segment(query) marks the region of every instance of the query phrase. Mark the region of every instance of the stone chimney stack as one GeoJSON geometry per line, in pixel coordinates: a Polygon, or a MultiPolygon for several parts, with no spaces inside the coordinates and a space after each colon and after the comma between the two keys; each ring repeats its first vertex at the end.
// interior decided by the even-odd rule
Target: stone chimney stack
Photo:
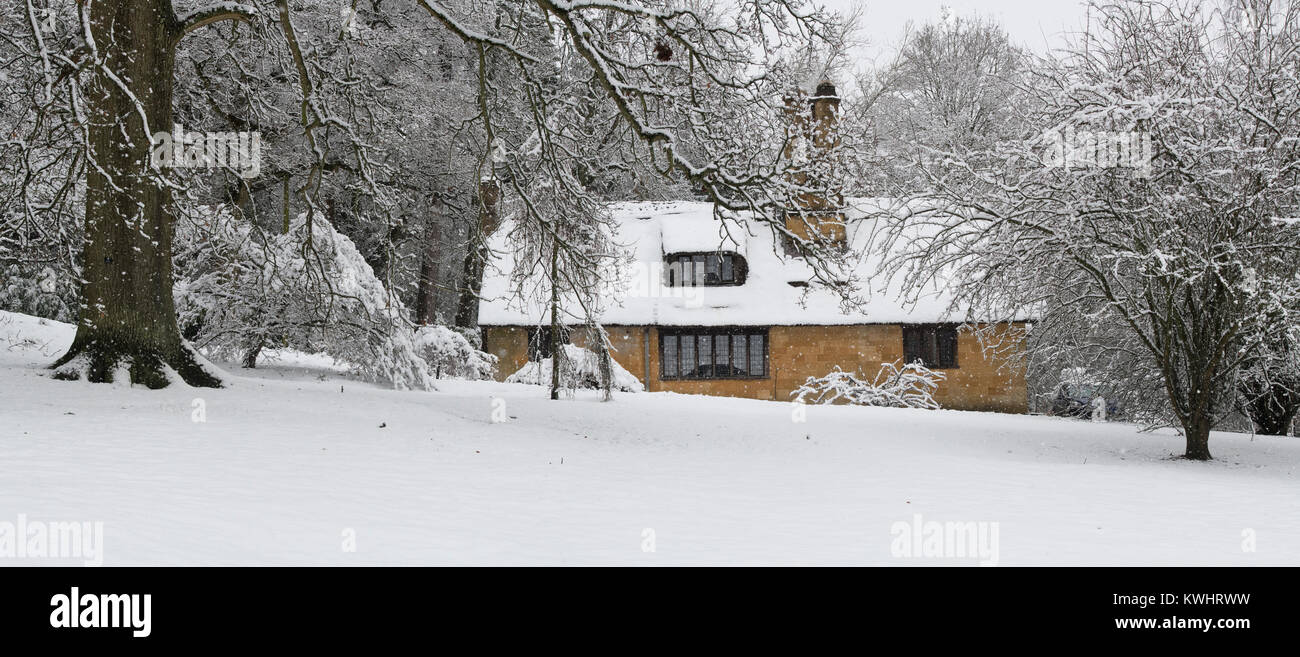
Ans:
{"type": "MultiPolygon", "coordinates": [[[[786,98],[786,111],[790,124],[790,139],[785,150],[785,157],[793,166],[788,178],[793,184],[808,188],[795,195],[792,206],[785,213],[785,227],[796,237],[819,246],[844,249],[847,239],[842,196],[830,176],[834,175],[836,151],[840,143],[838,119],[840,101],[835,84],[822,80],[811,96],[801,90],[786,98]]],[[[799,254],[806,246],[787,236],[786,249],[787,254],[799,254]]]]}
{"type": "Polygon", "coordinates": [[[822,150],[827,151],[837,147],[840,142],[838,124],[840,100],[835,85],[828,81],[823,81],[817,87],[814,94],[810,99],[812,119],[814,126],[814,139],[816,146],[822,150]]]}

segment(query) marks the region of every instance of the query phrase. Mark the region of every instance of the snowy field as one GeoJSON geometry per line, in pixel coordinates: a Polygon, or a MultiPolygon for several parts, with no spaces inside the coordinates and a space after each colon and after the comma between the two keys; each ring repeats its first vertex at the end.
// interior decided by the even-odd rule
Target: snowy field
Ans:
{"type": "MultiPolygon", "coordinates": [[[[661,393],[621,394],[610,404],[589,395],[554,403],[537,386],[443,381],[438,393],[399,392],[351,379],[325,361],[289,358],[252,371],[229,367],[226,389],[148,389],[53,381],[44,369],[71,341],[72,327],[0,312],[0,521],[103,521],[105,565],[271,564],[589,564],[642,565],[769,564],[974,565],[976,558],[903,558],[892,556],[895,522],[997,522],[999,565],[1300,565],[1300,439],[1219,433],[1212,437],[1213,463],[1174,461],[1183,443],[1173,432],[1142,434],[1129,425],[965,412],[828,407],[808,408],[806,422],[795,422],[789,404],[661,393]],[[192,421],[200,398],[205,422],[192,421]],[[1243,550],[1243,536],[1253,537],[1255,551],[1243,550]]],[[[67,564],[64,560],[0,559],[0,564],[67,564]]]]}

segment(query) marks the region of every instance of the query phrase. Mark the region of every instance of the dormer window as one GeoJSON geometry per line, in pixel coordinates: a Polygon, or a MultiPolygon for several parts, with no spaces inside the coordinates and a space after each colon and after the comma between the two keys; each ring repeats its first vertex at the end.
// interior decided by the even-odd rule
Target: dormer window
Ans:
{"type": "Polygon", "coordinates": [[[700,253],[676,253],[665,257],[666,284],[671,287],[714,286],[731,286],[744,284],[747,272],[747,264],[743,257],[733,252],[704,252],[700,253]]]}

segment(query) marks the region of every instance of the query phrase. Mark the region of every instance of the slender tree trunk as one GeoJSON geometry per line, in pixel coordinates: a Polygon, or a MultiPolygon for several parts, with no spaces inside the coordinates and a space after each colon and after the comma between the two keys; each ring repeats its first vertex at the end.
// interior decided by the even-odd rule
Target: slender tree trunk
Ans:
{"type": "Polygon", "coordinates": [[[55,364],[61,378],[79,378],[83,371],[90,382],[111,382],[117,370],[126,368],[131,382],[158,389],[169,384],[164,367],[171,367],[187,384],[219,387],[219,381],[200,366],[179,334],[172,292],[172,241],[175,217],[170,191],[159,183],[150,166],[151,134],[173,129],[172,99],[175,43],[181,33],[170,0],[100,0],[90,7],[90,30],[106,66],[118,80],[100,72],[88,88],[90,165],[87,169],[82,305],[76,335],[69,351],[55,364]]]}
{"type": "MultiPolygon", "coordinates": [[[[430,217],[424,233],[420,272],[418,282],[416,305],[416,320],[418,324],[429,325],[437,323],[439,277],[441,265],[442,216],[439,212],[430,217]]],[[[439,209],[442,204],[435,200],[434,207],[439,209]]]]}
{"type": "Polygon", "coordinates": [[[243,357],[242,367],[250,369],[256,368],[257,359],[264,345],[259,341],[259,342],[247,349],[243,357]]]}
{"type": "Polygon", "coordinates": [[[415,310],[416,322],[421,325],[431,325],[436,323],[436,286],[438,266],[427,245],[423,252],[419,275],[415,310]]]}
{"type": "Polygon", "coordinates": [[[608,335],[603,326],[594,321],[589,324],[589,331],[594,337],[595,352],[597,357],[603,401],[611,401],[613,397],[612,393],[613,385],[613,364],[608,335]]]}
{"type": "Polygon", "coordinates": [[[561,362],[562,356],[561,327],[559,318],[558,247],[558,241],[552,247],[550,270],[551,297],[550,302],[551,328],[550,340],[552,356],[552,373],[550,395],[551,400],[558,400],[561,381],[561,362]]]}
{"type": "Polygon", "coordinates": [[[455,321],[455,326],[470,328],[477,326],[478,318],[478,307],[480,300],[482,282],[485,264],[485,255],[484,250],[480,244],[474,243],[469,246],[469,250],[462,264],[462,283],[457,302],[455,321]]]}
{"type": "Polygon", "coordinates": [[[286,235],[290,232],[291,226],[291,193],[290,189],[291,175],[287,172],[282,175],[282,228],[281,233],[286,235]]]}
{"type": "Polygon", "coordinates": [[[479,184],[479,215],[475,230],[471,233],[469,247],[463,265],[463,276],[454,325],[459,327],[476,328],[478,324],[478,310],[485,266],[488,255],[486,240],[495,232],[499,220],[498,207],[501,191],[498,183],[493,180],[485,180],[479,184]]]}

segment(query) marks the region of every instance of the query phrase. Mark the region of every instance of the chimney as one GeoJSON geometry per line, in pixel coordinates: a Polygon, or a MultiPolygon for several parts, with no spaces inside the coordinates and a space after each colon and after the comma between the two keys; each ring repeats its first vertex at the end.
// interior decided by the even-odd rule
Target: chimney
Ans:
{"type": "MultiPolygon", "coordinates": [[[[796,185],[807,188],[794,195],[791,208],[787,209],[784,219],[786,229],[797,238],[818,246],[841,249],[846,246],[847,238],[843,208],[843,198],[834,181],[837,172],[834,161],[840,142],[838,119],[840,99],[834,84],[825,80],[818,84],[812,96],[801,90],[786,98],[786,112],[790,125],[789,141],[784,156],[793,165],[787,180],[796,185]]],[[[808,246],[786,236],[786,254],[800,254],[808,246]]]]}

